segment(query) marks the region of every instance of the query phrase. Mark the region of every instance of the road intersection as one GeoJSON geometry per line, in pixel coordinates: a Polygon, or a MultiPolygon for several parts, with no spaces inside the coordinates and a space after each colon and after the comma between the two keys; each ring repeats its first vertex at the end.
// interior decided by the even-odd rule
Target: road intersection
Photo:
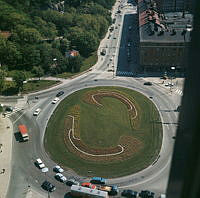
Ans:
{"type": "MultiPolygon", "coordinates": [[[[51,194],[51,197],[64,197],[65,193],[69,191],[69,187],[55,180],[52,167],[56,165],[50,158],[44,149],[43,144],[45,129],[49,119],[58,104],[54,105],[51,103],[58,91],[62,90],[66,93],[61,98],[66,97],[75,91],[90,87],[101,86],[119,86],[124,87],[138,91],[150,98],[157,107],[161,116],[163,127],[163,142],[160,154],[155,162],[146,169],[135,174],[119,178],[112,179],[108,179],[108,184],[116,184],[121,188],[132,188],[139,191],[147,189],[156,192],[156,194],[165,193],[167,184],[170,165],[174,142],[173,138],[176,133],[178,118],[178,112],[175,111],[180,104],[181,99],[181,95],[169,92],[169,89],[158,82],[158,78],[150,78],[154,85],[146,87],[143,83],[150,80],[145,78],[121,77],[115,76],[118,59],[118,54],[119,48],[115,48],[114,46],[119,46],[119,42],[122,32],[121,27],[114,30],[115,32],[112,37],[117,36],[118,39],[107,39],[107,35],[101,43],[98,51],[99,51],[108,44],[108,53],[104,58],[99,54],[98,62],[91,68],[93,69],[73,79],[68,79],[58,86],[32,94],[29,94],[26,101],[20,111],[16,111],[13,115],[9,117],[13,123],[14,136],[17,129],[17,125],[23,123],[29,127],[30,135],[30,141],[26,143],[20,144],[13,137],[12,168],[9,189],[8,188],[7,198],[21,197],[25,197],[27,193],[30,195],[30,189],[44,197],[48,195],[41,187],[41,183],[46,179],[56,185],[57,190],[51,194]],[[43,174],[40,170],[35,167],[34,162],[37,157],[42,159],[50,170],[47,174],[43,174]],[[34,110],[39,107],[43,109],[42,110],[38,117],[32,117],[34,110]],[[110,65],[114,65],[114,72],[107,72],[110,65]],[[40,99],[34,99],[36,95],[40,99]],[[113,57],[112,61],[109,60],[113,57]]],[[[73,171],[69,169],[66,169],[64,175],[68,178],[74,178],[79,181],[87,181],[90,179],[78,175],[73,171]]],[[[119,16],[115,22],[117,25],[123,22],[125,11],[123,11],[121,17],[119,16]]],[[[118,2],[112,12],[115,13],[119,5],[118,2]]],[[[131,8],[128,8],[129,13],[131,8]]]]}

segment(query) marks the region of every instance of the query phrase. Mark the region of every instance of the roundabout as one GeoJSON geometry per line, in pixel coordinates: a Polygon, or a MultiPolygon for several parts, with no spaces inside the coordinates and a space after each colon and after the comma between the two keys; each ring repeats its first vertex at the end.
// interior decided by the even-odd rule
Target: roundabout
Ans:
{"type": "Polygon", "coordinates": [[[64,167],[72,169],[78,174],[84,176],[100,176],[109,178],[113,178],[135,173],[147,167],[155,161],[160,151],[162,140],[162,128],[160,116],[154,104],[148,98],[136,91],[120,87],[94,87],[80,90],[71,94],[60,103],[49,120],[45,134],[45,147],[46,151],[54,161],[60,164],[64,167]]]}

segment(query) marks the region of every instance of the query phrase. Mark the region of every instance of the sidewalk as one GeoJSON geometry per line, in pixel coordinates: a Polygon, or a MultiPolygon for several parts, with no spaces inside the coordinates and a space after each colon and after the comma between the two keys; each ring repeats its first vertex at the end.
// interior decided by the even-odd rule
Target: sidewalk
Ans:
{"type": "MultiPolygon", "coordinates": [[[[27,192],[26,197],[24,198],[44,198],[44,196],[38,193],[32,189],[29,189],[27,192]]],[[[0,196],[0,198],[1,198],[1,197],[0,196]]]]}
{"type": "Polygon", "coordinates": [[[7,193],[9,183],[11,172],[11,165],[12,147],[13,130],[13,126],[9,118],[3,118],[1,114],[0,115],[0,163],[0,198],[5,198],[7,193]],[[4,172],[3,170],[4,168],[4,172]]]}

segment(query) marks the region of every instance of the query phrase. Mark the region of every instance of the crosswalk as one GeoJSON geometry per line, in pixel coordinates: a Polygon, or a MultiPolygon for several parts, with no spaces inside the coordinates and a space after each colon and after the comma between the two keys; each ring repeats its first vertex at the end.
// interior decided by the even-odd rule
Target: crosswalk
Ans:
{"type": "Polygon", "coordinates": [[[173,92],[177,93],[177,94],[182,96],[183,95],[183,91],[178,89],[177,89],[173,92]]]}
{"type": "Polygon", "coordinates": [[[117,71],[116,74],[118,76],[125,76],[130,77],[134,76],[134,73],[133,72],[123,71],[117,71]]]}

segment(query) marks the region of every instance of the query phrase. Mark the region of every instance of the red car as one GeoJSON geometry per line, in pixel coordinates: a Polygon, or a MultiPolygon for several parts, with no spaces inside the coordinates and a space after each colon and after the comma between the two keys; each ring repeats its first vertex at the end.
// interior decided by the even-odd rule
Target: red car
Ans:
{"type": "Polygon", "coordinates": [[[93,189],[96,189],[96,186],[95,185],[88,182],[85,182],[81,184],[81,186],[93,189]]]}

